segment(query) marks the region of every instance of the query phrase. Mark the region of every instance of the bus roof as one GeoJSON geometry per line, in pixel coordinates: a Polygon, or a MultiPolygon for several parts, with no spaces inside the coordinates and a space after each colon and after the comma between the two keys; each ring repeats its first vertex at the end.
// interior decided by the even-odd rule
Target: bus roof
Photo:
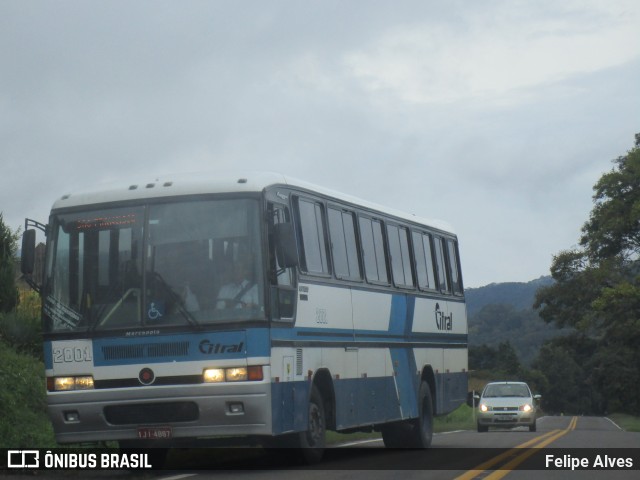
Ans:
{"type": "Polygon", "coordinates": [[[55,201],[52,210],[141,199],[146,199],[199,194],[221,193],[260,192],[269,187],[280,185],[301,189],[316,193],[415,223],[432,227],[450,233],[454,233],[453,228],[447,223],[440,220],[426,219],[323,187],[279,173],[265,172],[228,171],[185,174],[174,174],[137,181],[99,186],[94,189],[65,195],[55,201]]]}

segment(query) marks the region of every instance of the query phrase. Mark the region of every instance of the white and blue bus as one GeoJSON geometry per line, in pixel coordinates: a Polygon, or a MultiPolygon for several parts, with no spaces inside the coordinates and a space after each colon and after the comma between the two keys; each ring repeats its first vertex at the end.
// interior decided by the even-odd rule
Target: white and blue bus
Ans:
{"type": "Polygon", "coordinates": [[[46,230],[47,244],[43,278],[31,282],[41,292],[48,409],[58,443],[116,441],[123,445],[173,445],[185,440],[219,436],[239,436],[305,448],[309,458],[321,456],[326,432],[381,431],[386,446],[427,448],[432,441],[433,416],[449,412],[467,400],[467,322],[457,237],[445,223],[424,220],[276,174],[254,174],[180,177],[88,193],[65,195],[54,203],[47,226],[28,220],[23,239],[23,273],[33,273],[35,225],[46,230]]]}

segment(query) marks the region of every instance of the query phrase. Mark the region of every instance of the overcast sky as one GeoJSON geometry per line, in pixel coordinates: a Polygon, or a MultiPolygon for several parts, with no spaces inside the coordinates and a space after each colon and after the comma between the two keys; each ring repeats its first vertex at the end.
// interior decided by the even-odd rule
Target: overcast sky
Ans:
{"type": "Polygon", "coordinates": [[[52,202],[64,194],[109,182],[181,172],[237,168],[276,171],[424,217],[451,222],[459,236],[465,286],[476,287],[494,282],[528,281],[547,274],[553,255],[576,244],[592,206],[592,186],[612,165],[611,160],[629,151],[640,128],[640,4],[637,0],[559,1],[426,1],[108,1],[44,1],[0,0],[0,210],[11,229],[21,227],[26,216],[46,222],[52,202]]]}

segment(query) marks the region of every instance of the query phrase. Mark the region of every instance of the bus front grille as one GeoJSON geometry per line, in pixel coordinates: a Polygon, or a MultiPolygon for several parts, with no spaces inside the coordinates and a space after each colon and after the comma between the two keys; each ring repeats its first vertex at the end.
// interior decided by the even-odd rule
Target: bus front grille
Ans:
{"type": "Polygon", "coordinates": [[[199,410],[197,404],[193,402],[168,402],[164,403],[134,404],[126,405],[108,406],[104,408],[104,413],[106,421],[113,425],[138,425],[181,422],[190,422],[198,420],[199,416],[199,410]]]}
{"type": "Polygon", "coordinates": [[[188,356],[189,342],[172,342],[170,343],[153,343],[133,345],[110,345],[102,347],[102,352],[105,360],[117,360],[130,359],[153,358],[188,356]]]}

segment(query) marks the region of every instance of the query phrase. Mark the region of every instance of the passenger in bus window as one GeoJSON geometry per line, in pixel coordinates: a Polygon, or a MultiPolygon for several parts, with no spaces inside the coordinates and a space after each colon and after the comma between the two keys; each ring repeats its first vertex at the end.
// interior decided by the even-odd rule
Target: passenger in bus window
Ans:
{"type": "Polygon", "coordinates": [[[189,312],[199,311],[200,309],[199,303],[197,297],[191,289],[189,284],[186,284],[184,288],[182,293],[182,297],[184,304],[185,309],[189,312]]]}
{"type": "Polygon", "coordinates": [[[252,279],[251,271],[247,260],[239,260],[234,266],[232,270],[232,277],[231,281],[220,288],[217,299],[217,309],[236,308],[254,308],[259,305],[257,284],[252,279]]]}

